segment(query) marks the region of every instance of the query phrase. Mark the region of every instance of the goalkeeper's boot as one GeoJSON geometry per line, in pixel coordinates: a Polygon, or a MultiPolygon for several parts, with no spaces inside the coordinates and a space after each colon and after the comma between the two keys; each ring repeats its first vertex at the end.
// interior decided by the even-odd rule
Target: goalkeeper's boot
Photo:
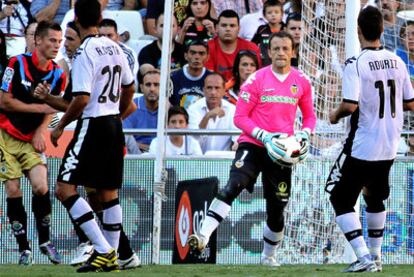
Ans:
{"type": "Polygon", "coordinates": [[[129,258],[125,260],[118,259],[118,263],[121,270],[133,269],[141,266],[141,261],[137,255],[135,254],[137,253],[133,253],[133,255],[129,258]]]}
{"type": "Polygon", "coordinates": [[[30,266],[32,265],[32,252],[29,250],[25,250],[21,252],[20,255],[18,263],[19,265],[30,266]]]}
{"type": "Polygon", "coordinates": [[[365,256],[360,259],[356,261],[351,264],[345,269],[341,272],[378,272],[377,266],[376,265],[374,261],[372,261],[370,257],[365,257],[365,256]]]}
{"type": "Polygon", "coordinates": [[[88,242],[84,242],[84,243],[79,244],[76,250],[74,258],[70,261],[70,265],[73,266],[78,266],[82,265],[90,258],[93,253],[94,249],[92,245],[88,242]]]}
{"type": "Polygon", "coordinates": [[[187,243],[189,244],[190,248],[194,250],[198,250],[201,252],[205,249],[208,241],[207,240],[205,237],[199,234],[192,234],[188,239],[187,243]]]}
{"type": "Polygon", "coordinates": [[[372,258],[377,268],[378,272],[382,272],[382,263],[381,258],[382,257],[378,256],[374,255],[376,256],[372,256],[372,258]]]}
{"type": "Polygon", "coordinates": [[[77,269],[77,272],[81,273],[88,272],[107,272],[112,271],[119,272],[119,266],[117,260],[117,255],[115,250],[111,248],[110,252],[102,254],[97,252],[96,249],[92,255],[84,265],[77,269]]]}
{"type": "Polygon", "coordinates": [[[43,254],[47,256],[50,261],[54,264],[59,264],[62,262],[62,258],[60,254],[58,252],[53,244],[49,241],[40,245],[39,244],[40,252],[43,254]]]}
{"type": "Polygon", "coordinates": [[[278,263],[275,255],[271,256],[267,256],[263,254],[261,256],[261,265],[272,267],[279,267],[280,265],[280,263],[278,263]]]}

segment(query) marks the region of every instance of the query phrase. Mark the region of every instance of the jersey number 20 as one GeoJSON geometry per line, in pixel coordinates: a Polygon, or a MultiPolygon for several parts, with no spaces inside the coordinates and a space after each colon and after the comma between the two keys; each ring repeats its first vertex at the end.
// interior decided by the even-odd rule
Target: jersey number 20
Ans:
{"type": "Polygon", "coordinates": [[[104,87],[102,92],[101,93],[98,98],[98,102],[101,103],[106,103],[108,98],[109,98],[109,100],[115,103],[118,101],[120,93],[119,90],[119,84],[121,76],[121,73],[122,69],[120,65],[115,65],[112,69],[112,71],[110,66],[106,66],[101,70],[102,75],[107,75],[107,79],[104,87]],[[115,83],[116,79],[118,83],[116,85],[115,83]],[[118,75],[118,78],[115,77],[118,75]]]}
{"type": "MultiPolygon", "coordinates": [[[[385,97],[384,82],[380,80],[375,82],[375,86],[379,91],[380,103],[379,114],[379,118],[383,118],[384,116],[384,105],[385,97]]],[[[395,116],[395,80],[391,79],[387,80],[387,86],[389,87],[390,93],[390,99],[391,115],[393,119],[395,116]]]]}

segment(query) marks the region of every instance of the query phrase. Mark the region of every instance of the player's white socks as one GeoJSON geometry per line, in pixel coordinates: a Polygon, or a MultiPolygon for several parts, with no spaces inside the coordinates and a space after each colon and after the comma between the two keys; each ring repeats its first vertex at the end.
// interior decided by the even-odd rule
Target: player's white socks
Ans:
{"type": "Polygon", "coordinates": [[[263,233],[264,246],[262,254],[268,257],[274,256],[277,248],[278,248],[283,238],[284,234],[283,230],[279,232],[274,232],[269,228],[267,224],[266,224],[264,228],[263,233]]]}
{"type": "Polygon", "coordinates": [[[222,220],[227,217],[230,211],[231,207],[231,206],[224,202],[216,198],[215,197],[209,208],[209,209],[200,229],[199,234],[203,236],[206,240],[206,244],[208,241],[211,235],[216,229],[222,220]]]}
{"type": "Polygon", "coordinates": [[[119,245],[119,241],[122,224],[122,211],[121,207],[119,203],[119,199],[118,198],[109,202],[103,203],[103,210],[102,225],[103,233],[106,239],[113,248],[117,250],[119,245]]]}
{"type": "Polygon", "coordinates": [[[376,256],[381,257],[381,247],[383,240],[383,234],[385,226],[386,216],[386,211],[382,211],[384,212],[376,213],[370,213],[366,212],[367,225],[368,229],[368,244],[370,253],[372,256],[376,256]]]}
{"type": "Polygon", "coordinates": [[[74,221],[80,223],[80,227],[89,239],[93,244],[96,250],[100,253],[108,253],[111,249],[111,245],[107,241],[101,231],[95,219],[94,219],[92,210],[89,204],[81,197],[79,197],[69,210],[69,212],[74,221]]]}
{"type": "Polygon", "coordinates": [[[362,229],[360,221],[355,211],[350,213],[346,213],[336,217],[336,221],[338,225],[351,245],[356,255],[359,259],[367,255],[369,255],[369,251],[362,235],[362,229]]]}

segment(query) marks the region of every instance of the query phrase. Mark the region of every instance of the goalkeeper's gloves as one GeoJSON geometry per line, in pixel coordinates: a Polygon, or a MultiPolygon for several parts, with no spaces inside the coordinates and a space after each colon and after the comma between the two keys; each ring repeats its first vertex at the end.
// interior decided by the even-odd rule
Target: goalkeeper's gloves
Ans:
{"type": "Polygon", "coordinates": [[[301,147],[299,155],[299,160],[300,162],[305,160],[307,157],[309,151],[310,139],[310,129],[306,128],[302,130],[297,132],[296,132],[294,136],[295,136],[296,140],[300,143],[301,147]]]}
{"type": "Polygon", "coordinates": [[[282,146],[274,143],[273,140],[275,138],[279,138],[288,137],[288,135],[283,133],[270,133],[265,130],[259,128],[255,128],[252,133],[252,136],[261,141],[266,149],[268,153],[269,156],[273,162],[276,162],[282,158],[286,155],[286,149],[282,148],[282,146]]]}

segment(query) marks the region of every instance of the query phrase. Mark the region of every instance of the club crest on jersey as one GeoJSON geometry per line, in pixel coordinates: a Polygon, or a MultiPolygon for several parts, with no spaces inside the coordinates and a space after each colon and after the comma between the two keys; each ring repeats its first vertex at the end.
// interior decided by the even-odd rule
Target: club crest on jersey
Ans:
{"type": "Polygon", "coordinates": [[[240,95],[241,100],[242,99],[247,103],[249,103],[250,97],[250,93],[246,91],[242,91],[240,95]]]}
{"type": "Polygon", "coordinates": [[[298,90],[298,86],[295,84],[291,86],[290,89],[290,90],[293,95],[297,94],[298,90]]]}

